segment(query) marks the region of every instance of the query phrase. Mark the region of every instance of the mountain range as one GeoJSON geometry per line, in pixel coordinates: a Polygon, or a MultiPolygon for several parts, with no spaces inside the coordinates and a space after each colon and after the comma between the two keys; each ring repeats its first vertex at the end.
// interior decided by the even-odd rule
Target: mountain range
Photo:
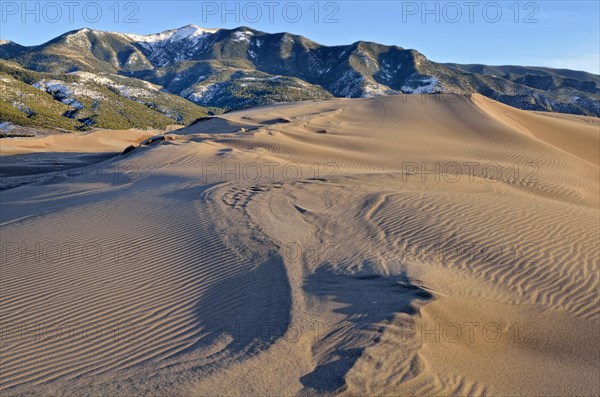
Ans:
{"type": "Polygon", "coordinates": [[[244,27],[233,29],[204,29],[194,25],[150,35],[139,35],[84,29],[67,32],[41,45],[28,47],[6,40],[0,41],[0,81],[3,87],[0,102],[0,122],[67,129],[153,127],[161,128],[170,124],[185,124],[208,114],[282,101],[321,100],[337,97],[364,97],[402,94],[475,92],[521,109],[600,116],[600,76],[586,72],[538,67],[446,64],[433,62],[416,50],[362,41],[340,46],[324,46],[302,36],[286,33],[267,33],[244,27]]]}

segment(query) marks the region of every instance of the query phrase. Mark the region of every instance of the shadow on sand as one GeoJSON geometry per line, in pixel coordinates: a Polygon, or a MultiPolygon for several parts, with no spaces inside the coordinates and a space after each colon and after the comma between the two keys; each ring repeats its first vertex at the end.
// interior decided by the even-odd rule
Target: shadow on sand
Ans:
{"type": "Polygon", "coordinates": [[[344,377],[362,354],[366,347],[378,343],[383,330],[380,325],[383,321],[391,319],[395,314],[402,313],[413,315],[419,312],[414,303],[433,299],[433,295],[423,288],[414,284],[405,274],[394,276],[382,276],[374,274],[348,275],[337,274],[331,267],[326,266],[320,268],[306,280],[304,287],[307,292],[320,298],[345,305],[333,311],[346,315],[346,326],[334,329],[323,337],[320,344],[325,347],[326,354],[317,354],[319,363],[313,371],[299,379],[305,387],[322,394],[338,391],[345,386],[344,377]],[[354,343],[359,339],[360,343],[354,343]]]}

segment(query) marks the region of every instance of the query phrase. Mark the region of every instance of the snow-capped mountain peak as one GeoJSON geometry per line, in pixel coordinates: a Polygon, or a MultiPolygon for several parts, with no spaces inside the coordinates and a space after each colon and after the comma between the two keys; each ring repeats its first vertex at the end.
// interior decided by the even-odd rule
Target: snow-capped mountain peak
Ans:
{"type": "Polygon", "coordinates": [[[156,66],[162,67],[172,63],[182,61],[193,55],[194,48],[196,48],[208,37],[219,29],[205,29],[198,26],[190,24],[177,29],[168,30],[163,32],[149,35],[126,34],[122,35],[130,40],[140,45],[147,53],[148,59],[156,66]]]}
{"type": "Polygon", "coordinates": [[[173,29],[158,33],[146,35],[130,34],[124,34],[129,38],[137,42],[146,43],[171,43],[187,39],[191,39],[214,33],[219,29],[205,29],[196,25],[190,24],[177,29],[173,29]]]}

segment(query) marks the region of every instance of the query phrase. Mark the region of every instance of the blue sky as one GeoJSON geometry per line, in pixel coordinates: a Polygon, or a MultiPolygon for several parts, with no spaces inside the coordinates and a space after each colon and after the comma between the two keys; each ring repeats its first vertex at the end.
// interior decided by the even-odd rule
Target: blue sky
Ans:
{"type": "Polygon", "coordinates": [[[0,38],[12,40],[25,45],[40,44],[66,31],[86,27],[104,30],[146,34],[191,24],[213,28],[230,28],[242,25],[269,32],[287,31],[303,35],[325,45],[349,44],[359,39],[417,49],[433,61],[462,63],[511,64],[565,68],[600,73],[600,1],[515,1],[460,1],[272,1],[268,0],[228,2],[218,1],[74,1],[70,0],[42,1],[10,1],[0,0],[0,38]]]}

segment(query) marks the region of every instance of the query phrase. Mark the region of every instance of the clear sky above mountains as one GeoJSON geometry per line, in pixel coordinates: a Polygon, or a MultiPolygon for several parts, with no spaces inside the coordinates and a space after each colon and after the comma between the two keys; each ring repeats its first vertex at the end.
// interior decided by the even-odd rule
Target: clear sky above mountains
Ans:
{"type": "Polygon", "coordinates": [[[359,40],[374,41],[418,50],[434,61],[463,63],[510,64],[564,68],[600,73],[600,2],[596,0],[586,1],[395,1],[237,1],[110,1],[1,1],[0,6],[0,39],[11,40],[24,45],[39,44],[67,31],[87,27],[94,29],[143,34],[153,33],[190,24],[211,28],[232,28],[242,25],[268,32],[286,31],[302,35],[326,45],[346,44],[359,40]]]}

